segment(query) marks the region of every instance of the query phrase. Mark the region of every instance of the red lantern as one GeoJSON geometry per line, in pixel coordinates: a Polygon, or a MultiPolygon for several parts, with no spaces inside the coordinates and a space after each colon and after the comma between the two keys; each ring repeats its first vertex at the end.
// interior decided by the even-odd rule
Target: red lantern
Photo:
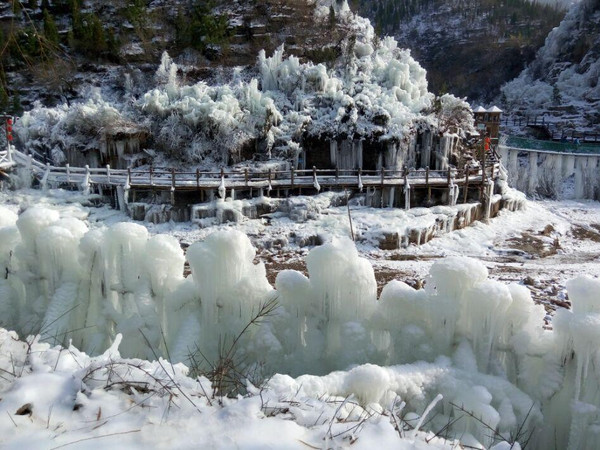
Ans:
{"type": "Polygon", "coordinates": [[[12,126],[13,122],[12,118],[8,118],[6,121],[6,131],[7,139],[9,142],[13,141],[12,130],[12,126]]]}

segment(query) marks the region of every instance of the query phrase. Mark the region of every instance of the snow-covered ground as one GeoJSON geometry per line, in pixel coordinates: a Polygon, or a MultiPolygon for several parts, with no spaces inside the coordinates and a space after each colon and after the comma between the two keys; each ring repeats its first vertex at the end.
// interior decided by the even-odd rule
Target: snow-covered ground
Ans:
{"type": "MultiPolygon", "coordinates": [[[[600,271],[600,202],[529,202],[523,211],[501,213],[487,224],[482,223],[435,238],[424,245],[381,251],[368,236],[376,229],[400,227],[407,220],[427,222],[427,213],[350,206],[355,233],[362,237],[354,254],[350,240],[347,207],[318,208],[298,223],[277,216],[234,224],[147,224],[148,238],[140,226],[118,225],[131,219],[76,193],[59,191],[22,191],[0,193],[0,260],[7,274],[38,285],[35,295],[27,292],[19,310],[45,318],[42,326],[56,331],[46,339],[57,340],[65,314],[73,324],[76,315],[50,311],[76,272],[96,269],[84,252],[99,244],[112,250],[122,237],[132,240],[130,251],[137,255],[136,241],[149,239],[140,255],[103,256],[104,277],[122,257],[121,280],[114,288],[131,309],[118,314],[97,310],[98,316],[108,318],[124,336],[119,348],[125,357],[146,346],[145,360],[121,357],[115,334],[86,356],[74,347],[57,347],[4,331],[0,332],[0,441],[4,448],[349,448],[457,448],[458,444],[501,448],[521,428],[534,433],[533,449],[556,443],[562,448],[593,448],[594,423],[597,419],[597,373],[588,363],[595,355],[595,319],[600,271]],[[164,352],[163,344],[143,344],[155,337],[143,304],[168,307],[169,288],[178,295],[191,295],[192,285],[181,278],[184,267],[176,242],[187,243],[192,279],[204,303],[215,297],[228,312],[235,298],[255,304],[256,292],[273,292],[264,280],[275,280],[281,308],[259,331],[250,331],[240,348],[245,356],[262,357],[271,371],[295,375],[273,375],[265,382],[244,386],[243,395],[233,400],[214,393],[215,384],[186,367],[155,357],[164,352]],[[34,238],[33,259],[11,243],[19,239],[14,225],[20,212],[19,235],[34,238]],[[298,246],[289,233],[314,235],[327,244],[316,249],[298,246]],[[71,236],[82,236],[90,229],[80,248],[80,268],[69,263],[77,260],[68,252],[71,236]],[[239,271],[233,300],[222,290],[239,271]],[[260,250],[255,254],[235,228],[249,235],[260,250]],[[555,320],[549,310],[568,304],[572,299],[575,313],[559,307],[555,320]],[[135,309],[143,320],[123,327],[135,309]],[[529,295],[546,303],[546,308],[534,307],[529,295]],[[7,265],[6,248],[13,248],[8,257],[22,259],[7,265]],[[152,264],[162,261],[164,270],[155,271],[152,264]],[[576,430],[583,424],[591,425],[585,433],[576,430]],[[310,278],[284,268],[308,272],[310,278]],[[377,286],[383,290],[374,304],[377,286]],[[259,262],[266,262],[267,279],[259,262]],[[143,287],[147,276],[152,290],[143,287]],[[568,285],[567,280],[588,275],[568,285]],[[319,300],[328,308],[319,312],[319,300]],[[216,248],[228,256],[221,260],[216,248]],[[508,281],[526,285],[509,287],[508,281]]],[[[230,332],[244,323],[216,314],[217,325],[230,332]]],[[[181,301],[178,327],[185,328],[185,315],[193,311],[181,301]]],[[[0,297],[6,321],[7,283],[3,280],[0,297]]],[[[163,340],[178,344],[165,326],[163,340]]],[[[75,342],[90,342],[73,331],[75,342]]]]}

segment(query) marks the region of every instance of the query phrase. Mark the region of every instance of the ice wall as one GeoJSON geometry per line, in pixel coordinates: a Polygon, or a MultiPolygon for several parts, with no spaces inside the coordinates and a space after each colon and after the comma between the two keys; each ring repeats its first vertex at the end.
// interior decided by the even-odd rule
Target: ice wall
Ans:
{"type": "Polygon", "coordinates": [[[571,281],[567,286],[574,310],[557,312],[553,331],[543,329],[544,307],[534,304],[526,287],[489,280],[487,269],[480,262],[465,258],[447,258],[433,264],[424,289],[416,290],[399,281],[389,282],[378,299],[373,267],[358,254],[351,240],[335,240],[312,250],[306,258],[308,276],[293,270],[278,273],[274,291],[267,281],[264,264],[255,262],[255,252],[248,238],[237,230],[220,231],[189,247],[186,255],[175,238],[163,235],[150,236],[145,227],[128,222],[91,230],[78,219],[62,218],[57,211],[32,206],[19,216],[1,209],[0,244],[0,308],[2,325],[26,333],[37,332],[47,342],[72,342],[90,354],[111,345],[118,333],[122,335],[121,351],[124,355],[154,359],[156,354],[170,357],[174,361],[188,361],[191,354],[215,362],[220,348],[226,347],[245,327],[263,303],[276,296],[280,305],[275,315],[251,327],[238,344],[237,354],[251,363],[263,361],[270,371],[322,374],[363,364],[346,373],[334,372],[323,377],[305,377],[300,383],[307,393],[329,392],[339,396],[354,395],[363,403],[387,403],[398,397],[416,410],[423,410],[440,392],[443,396],[434,426],[456,421],[451,430],[458,436],[468,434],[486,447],[494,443],[479,417],[505,437],[520,430],[533,431],[533,447],[594,448],[600,417],[600,378],[598,340],[600,336],[600,280],[586,277],[571,281]],[[186,259],[192,274],[183,276],[186,259]],[[376,365],[403,365],[388,369],[376,365]]]}
{"type": "Polygon", "coordinates": [[[557,153],[522,149],[500,146],[500,151],[503,163],[507,169],[509,185],[531,196],[536,196],[563,199],[569,198],[584,199],[600,199],[600,157],[594,155],[557,153]]]}

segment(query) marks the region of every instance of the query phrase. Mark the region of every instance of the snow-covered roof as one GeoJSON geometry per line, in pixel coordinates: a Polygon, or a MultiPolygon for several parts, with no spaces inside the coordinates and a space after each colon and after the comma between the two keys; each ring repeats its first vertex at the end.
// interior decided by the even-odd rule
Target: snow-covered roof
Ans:
{"type": "Polygon", "coordinates": [[[502,110],[496,106],[491,107],[490,109],[486,109],[482,106],[481,105],[479,106],[472,111],[475,113],[495,113],[502,112],[502,110]]]}

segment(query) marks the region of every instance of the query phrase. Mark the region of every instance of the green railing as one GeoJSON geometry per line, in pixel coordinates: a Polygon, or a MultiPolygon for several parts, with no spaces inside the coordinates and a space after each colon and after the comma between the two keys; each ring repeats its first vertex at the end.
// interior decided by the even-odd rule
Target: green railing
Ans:
{"type": "Polygon", "coordinates": [[[506,145],[510,147],[514,147],[526,149],[551,151],[565,153],[581,153],[600,154],[600,145],[596,144],[584,143],[582,142],[578,144],[574,141],[570,140],[566,142],[537,140],[513,136],[509,136],[507,140],[506,145]]]}

